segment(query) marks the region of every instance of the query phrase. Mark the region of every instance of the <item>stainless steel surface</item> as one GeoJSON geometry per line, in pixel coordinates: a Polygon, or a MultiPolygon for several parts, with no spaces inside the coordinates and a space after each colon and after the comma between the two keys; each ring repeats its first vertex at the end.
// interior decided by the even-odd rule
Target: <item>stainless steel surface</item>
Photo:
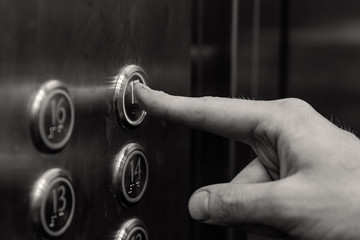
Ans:
{"type": "Polygon", "coordinates": [[[41,151],[55,152],[61,150],[68,142],[71,136],[73,129],[75,118],[73,102],[64,84],[56,80],[52,80],[47,82],[42,86],[40,88],[33,98],[33,99],[30,111],[31,131],[34,143],[41,151]]]}
{"type": "Polygon", "coordinates": [[[148,235],[144,223],[138,219],[134,218],[136,219],[131,219],[124,223],[121,227],[119,231],[118,238],[117,236],[116,240],[149,240],[148,235]]]}
{"type": "Polygon", "coordinates": [[[31,205],[34,224],[40,237],[48,236],[55,237],[61,236],[68,228],[72,222],[73,217],[76,204],[74,189],[73,189],[69,173],[59,168],[55,168],[49,170],[45,173],[36,181],[31,194],[31,205]],[[52,215],[48,217],[49,207],[52,215]],[[57,192],[61,192],[59,196],[57,192]],[[69,192],[66,191],[67,188],[69,192]]]}
{"type": "Polygon", "coordinates": [[[135,83],[138,82],[147,85],[147,75],[141,67],[134,65],[130,65],[125,67],[121,70],[117,80],[115,88],[114,101],[114,107],[119,124],[125,128],[129,128],[131,129],[139,125],[144,119],[146,115],[146,112],[140,108],[138,104],[136,103],[133,88],[135,83]]]}
{"type": "Polygon", "coordinates": [[[5,0],[0,3],[0,208],[0,239],[19,240],[25,239],[30,240],[39,239],[37,230],[33,225],[33,213],[31,205],[31,193],[33,185],[48,169],[61,168],[70,173],[75,194],[76,206],[71,226],[57,239],[113,239],[123,221],[136,217],[140,219],[147,225],[150,239],[186,239],[190,234],[190,220],[187,209],[187,202],[190,195],[190,129],[156,120],[149,116],[135,129],[128,131],[118,125],[113,104],[116,81],[119,71],[123,66],[135,64],[144,68],[149,78],[149,85],[156,89],[179,95],[190,95],[190,1],[174,1],[160,0],[138,1],[123,0],[117,1],[85,0],[74,1],[68,0],[41,1],[27,0],[5,0]],[[75,120],[72,135],[66,147],[54,154],[40,152],[33,143],[30,126],[31,99],[43,84],[52,79],[57,79],[66,85],[74,104],[75,120]],[[141,201],[131,208],[121,206],[114,194],[112,176],[116,156],[124,145],[133,141],[144,147],[149,164],[149,185],[141,201]],[[180,224],[182,231],[177,231],[180,224]],[[164,218],[167,225],[164,229],[164,218]]]}
{"type": "Polygon", "coordinates": [[[145,192],[148,184],[149,171],[148,162],[146,157],[144,148],[138,144],[134,143],[125,145],[116,158],[114,166],[113,183],[116,195],[121,203],[125,205],[132,205],[136,203],[141,199],[145,192]],[[129,180],[129,174],[131,175],[129,184],[127,184],[129,180]],[[136,159],[138,161],[135,163],[136,159]]]}

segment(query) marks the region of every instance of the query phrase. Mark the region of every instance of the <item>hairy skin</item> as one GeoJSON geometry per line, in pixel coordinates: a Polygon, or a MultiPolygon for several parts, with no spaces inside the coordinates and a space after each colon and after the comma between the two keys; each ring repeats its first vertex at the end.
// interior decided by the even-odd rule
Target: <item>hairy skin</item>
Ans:
{"type": "Polygon", "coordinates": [[[285,236],[296,239],[360,239],[360,142],[356,136],[339,128],[323,117],[304,101],[297,99],[284,99],[273,101],[258,101],[209,97],[199,98],[175,97],[162,92],[152,90],[141,84],[135,84],[135,91],[138,103],[151,115],[157,118],[200,129],[249,144],[257,154],[257,158],[241,171],[231,182],[206,186],[199,189],[189,199],[189,211],[192,218],[206,223],[226,226],[251,225],[252,235],[285,236]]]}

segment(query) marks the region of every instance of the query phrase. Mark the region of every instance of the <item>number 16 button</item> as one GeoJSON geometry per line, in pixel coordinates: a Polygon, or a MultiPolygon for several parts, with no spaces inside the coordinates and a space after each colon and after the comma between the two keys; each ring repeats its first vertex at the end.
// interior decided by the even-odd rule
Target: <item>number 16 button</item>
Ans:
{"type": "Polygon", "coordinates": [[[116,194],[119,200],[125,205],[132,205],[136,203],[140,200],[144,193],[146,189],[148,180],[148,164],[143,147],[136,143],[132,143],[125,146],[120,152],[117,157],[113,174],[113,182],[116,194]]]}
{"type": "Polygon", "coordinates": [[[56,152],[63,148],[69,140],[74,126],[74,109],[72,101],[67,89],[60,81],[52,80],[47,82],[42,86],[40,88],[33,99],[30,112],[31,120],[31,129],[33,140],[38,149],[47,152],[56,152]]]}

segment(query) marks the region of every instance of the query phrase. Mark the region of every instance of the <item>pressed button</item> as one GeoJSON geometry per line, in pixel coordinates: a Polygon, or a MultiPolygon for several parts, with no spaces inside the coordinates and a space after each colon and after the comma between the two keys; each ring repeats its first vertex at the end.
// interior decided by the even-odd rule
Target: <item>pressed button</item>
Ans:
{"type": "Polygon", "coordinates": [[[132,205],[138,202],[142,197],[146,189],[148,181],[148,163],[145,154],[144,149],[140,145],[135,143],[132,143],[127,145],[121,150],[116,159],[114,172],[113,177],[113,182],[116,194],[119,200],[125,205],[132,205]]]}
{"type": "Polygon", "coordinates": [[[63,170],[56,168],[48,171],[40,177],[38,181],[36,182],[32,192],[32,202],[31,200],[33,215],[33,221],[40,234],[44,234],[52,237],[56,237],[62,235],[67,230],[71,223],[73,218],[75,206],[75,195],[69,174],[63,170]]]}
{"type": "Polygon", "coordinates": [[[129,220],[123,224],[118,232],[118,236],[117,236],[116,240],[148,240],[148,236],[145,225],[138,219],[134,218],[129,220]]]}
{"type": "Polygon", "coordinates": [[[120,125],[125,128],[132,129],[139,125],[144,119],[147,113],[142,109],[136,101],[136,98],[134,94],[134,86],[136,82],[147,84],[147,77],[144,71],[141,67],[134,65],[130,65],[125,67],[120,71],[115,88],[114,101],[114,108],[116,113],[117,119],[120,125]]]}
{"type": "Polygon", "coordinates": [[[71,136],[74,124],[74,105],[66,87],[60,82],[56,80],[52,80],[45,83],[38,91],[34,97],[32,102],[30,114],[31,120],[31,131],[33,140],[38,149],[48,152],[55,152],[63,148],[68,142],[71,136]]]}

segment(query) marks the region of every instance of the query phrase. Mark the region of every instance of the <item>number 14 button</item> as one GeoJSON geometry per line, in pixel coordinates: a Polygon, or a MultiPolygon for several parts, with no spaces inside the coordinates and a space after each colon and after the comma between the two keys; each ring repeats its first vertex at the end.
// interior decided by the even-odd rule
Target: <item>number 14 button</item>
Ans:
{"type": "Polygon", "coordinates": [[[143,147],[138,144],[134,143],[130,143],[123,148],[118,155],[116,160],[115,167],[113,174],[113,182],[115,190],[116,195],[121,202],[123,204],[128,206],[137,203],[142,197],[146,189],[148,180],[148,164],[143,147]]]}

